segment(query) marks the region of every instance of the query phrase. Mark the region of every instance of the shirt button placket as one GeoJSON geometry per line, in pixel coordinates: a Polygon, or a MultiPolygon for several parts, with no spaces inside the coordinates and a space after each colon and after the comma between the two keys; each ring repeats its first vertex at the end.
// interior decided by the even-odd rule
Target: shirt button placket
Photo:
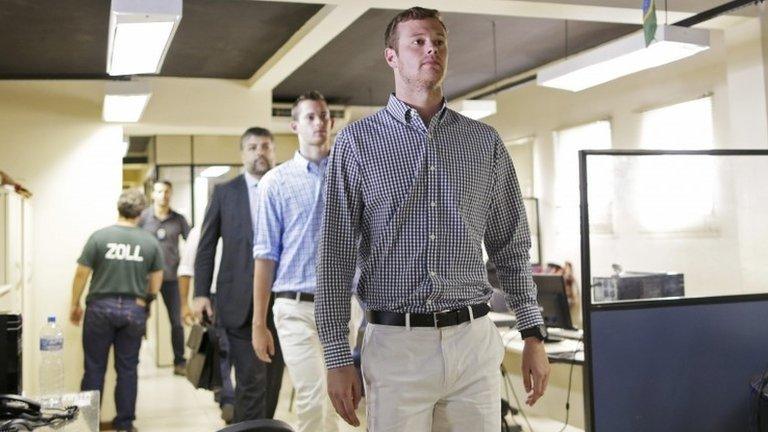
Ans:
{"type": "Polygon", "coordinates": [[[440,288],[436,282],[438,267],[436,236],[434,233],[438,225],[439,216],[438,203],[438,183],[436,169],[436,155],[434,137],[434,127],[431,123],[427,135],[427,164],[430,175],[427,176],[427,194],[429,202],[428,215],[428,230],[424,234],[428,236],[427,245],[428,269],[432,287],[432,291],[427,300],[427,305],[432,305],[439,296],[439,292],[440,288]]]}

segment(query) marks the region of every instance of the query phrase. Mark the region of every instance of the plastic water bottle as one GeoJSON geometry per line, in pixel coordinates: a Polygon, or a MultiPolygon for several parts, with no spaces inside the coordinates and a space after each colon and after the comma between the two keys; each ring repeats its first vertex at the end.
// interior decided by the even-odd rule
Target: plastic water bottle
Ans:
{"type": "Polygon", "coordinates": [[[64,365],[63,334],[61,330],[57,325],[55,316],[49,316],[40,331],[40,344],[41,362],[39,372],[39,385],[40,395],[57,395],[63,393],[64,389],[64,365]]]}

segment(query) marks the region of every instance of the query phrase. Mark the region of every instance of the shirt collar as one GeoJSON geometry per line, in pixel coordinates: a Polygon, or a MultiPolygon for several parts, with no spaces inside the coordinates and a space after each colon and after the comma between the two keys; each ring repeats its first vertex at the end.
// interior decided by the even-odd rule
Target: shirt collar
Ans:
{"type": "Polygon", "coordinates": [[[260,180],[246,171],[244,173],[244,177],[247,185],[249,189],[255,187],[258,183],[259,181],[260,180]]]}
{"type": "Polygon", "coordinates": [[[293,160],[294,164],[295,163],[303,169],[307,171],[311,171],[313,166],[320,169],[321,171],[327,166],[328,160],[328,156],[316,164],[311,162],[307,159],[297,150],[294,155],[293,160]]]}
{"type": "Polygon", "coordinates": [[[173,209],[169,209],[169,212],[166,218],[164,219],[159,218],[156,214],[154,208],[154,206],[151,206],[146,209],[147,217],[155,220],[159,222],[164,222],[171,219],[175,216],[175,213],[173,209]]]}
{"type": "MultiPolygon", "coordinates": [[[[394,93],[391,93],[385,110],[392,115],[397,120],[405,124],[412,124],[413,118],[418,116],[418,112],[416,110],[397,98],[394,93]]],[[[442,118],[448,110],[445,98],[442,99],[440,109],[436,114],[437,118],[442,118]]]]}
{"type": "Polygon", "coordinates": [[[294,154],[293,161],[302,168],[307,169],[309,168],[309,161],[297,150],[294,154]]]}

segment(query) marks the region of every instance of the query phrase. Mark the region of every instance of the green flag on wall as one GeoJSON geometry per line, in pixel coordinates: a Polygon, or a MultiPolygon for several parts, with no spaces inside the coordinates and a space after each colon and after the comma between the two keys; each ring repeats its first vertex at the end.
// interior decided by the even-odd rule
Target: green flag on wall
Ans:
{"type": "Polygon", "coordinates": [[[643,27],[645,38],[646,47],[650,45],[653,40],[655,39],[655,35],[657,27],[656,12],[655,0],[643,0],[643,27]]]}

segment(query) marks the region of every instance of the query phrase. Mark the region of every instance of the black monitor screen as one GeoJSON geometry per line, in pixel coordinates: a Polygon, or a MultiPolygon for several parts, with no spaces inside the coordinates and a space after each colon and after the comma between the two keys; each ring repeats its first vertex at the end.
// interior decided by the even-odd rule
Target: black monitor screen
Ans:
{"type": "Polygon", "coordinates": [[[564,278],[560,275],[544,275],[534,274],[533,279],[538,289],[537,297],[539,305],[542,309],[542,315],[546,326],[567,329],[574,329],[571,318],[566,294],[564,278]]]}

